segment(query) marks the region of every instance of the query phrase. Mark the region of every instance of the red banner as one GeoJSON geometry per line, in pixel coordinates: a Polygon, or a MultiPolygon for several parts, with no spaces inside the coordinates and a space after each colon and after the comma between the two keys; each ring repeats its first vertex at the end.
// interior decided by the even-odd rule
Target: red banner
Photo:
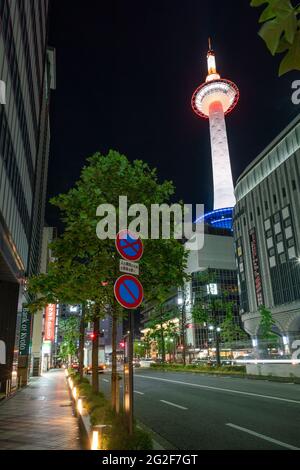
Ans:
{"type": "Polygon", "coordinates": [[[54,341],[55,337],[55,332],[56,312],[56,305],[54,304],[50,304],[46,306],[45,323],[45,328],[44,341],[54,341]]]}

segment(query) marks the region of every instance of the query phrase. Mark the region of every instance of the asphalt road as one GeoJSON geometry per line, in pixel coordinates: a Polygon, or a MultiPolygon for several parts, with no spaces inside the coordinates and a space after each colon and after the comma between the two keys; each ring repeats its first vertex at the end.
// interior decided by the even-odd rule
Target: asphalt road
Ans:
{"type": "MultiPolygon", "coordinates": [[[[143,423],[169,442],[173,448],[183,450],[221,450],[225,449],[248,450],[300,450],[300,385],[248,379],[209,376],[190,373],[159,372],[145,369],[135,370],[134,385],[134,415],[143,423]]],[[[100,378],[102,389],[106,394],[110,394],[110,376],[104,373],[100,378]]]]}

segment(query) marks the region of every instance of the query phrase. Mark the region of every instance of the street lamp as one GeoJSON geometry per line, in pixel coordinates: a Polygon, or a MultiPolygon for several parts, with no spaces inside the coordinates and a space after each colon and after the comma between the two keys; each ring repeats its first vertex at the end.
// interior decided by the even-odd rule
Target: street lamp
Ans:
{"type": "Polygon", "coordinates": [[[0,103],[1,105],[5,105],[6,103],[6,85],[4,81],[0,80],[0,103]]]}
{"type": "Polygon", "coordinates": [[[216,329],[215,329],[214,325],[209,325],[209,330],[212,331],[216,330],[216,335],[215,334],[216,342],[216,356],[217,366],[221,366],[220,351],[220,335],[221,329],[220,327],[216,327],[216,329]]]}

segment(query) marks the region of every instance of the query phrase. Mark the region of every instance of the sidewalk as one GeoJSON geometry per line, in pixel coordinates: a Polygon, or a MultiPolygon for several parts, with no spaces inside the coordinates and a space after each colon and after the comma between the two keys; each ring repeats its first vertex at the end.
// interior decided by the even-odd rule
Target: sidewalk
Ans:
{"type": "Polygon", "coordinates": [[[67,389],[63,370],[49,372],[38,378],[31,378],[29,385],[10,399],[0,403],[0,450],[80,450],[80,440],[78,423],[76,418],[72,416],[72,410],[71,403],[67,389]]]}

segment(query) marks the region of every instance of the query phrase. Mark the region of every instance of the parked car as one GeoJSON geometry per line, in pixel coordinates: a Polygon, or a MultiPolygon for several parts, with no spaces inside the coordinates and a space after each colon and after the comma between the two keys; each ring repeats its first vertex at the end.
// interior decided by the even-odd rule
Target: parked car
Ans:
{"type": "MultiPolygon", "coordinates": [[[[104,373],[105,369],[106,369],[106,365],[102,363],[98,365],[98,373],[104,373]]],[[[90,366],[85,367],[84,371],[85,371],[86,374],[92,374],[92,365],[88,365],[90,366]]]]}
{"type": "Polygon", "coordinates": [[[135,359],[133,361],[133,367],[137,367],[136,368],[141,366],[140,361],[141,360],[135,359]]]}
{"type": "Polygon", "coordinates": [[[77,362],[73,362],[72,364],[71,362],[71,369],[78,371],[79,367],[79,364],[77,362]]]}
{"type": "Polygon", "coordinates": [[[149,367],[152,365],[150,364],[155,364],[156,362],[152,359],[141,359],[140,362],[140,366],[143,367],[149,367]]]}

